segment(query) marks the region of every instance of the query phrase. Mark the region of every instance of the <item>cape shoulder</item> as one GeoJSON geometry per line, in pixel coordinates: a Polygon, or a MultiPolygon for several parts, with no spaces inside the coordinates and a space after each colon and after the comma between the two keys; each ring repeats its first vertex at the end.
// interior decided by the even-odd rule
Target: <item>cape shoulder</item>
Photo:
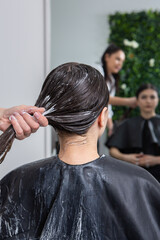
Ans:
{"type": "Polygon", "coordinates": [[[107,172],[107,173],[110,177],[113,176],[115,180],[117,178],[120,183],[120,184],[126,180],[128,180],[129,181],[125,183],[127,184],[130,182],[134,182],[134,179],[137,183],[140,182],[145,182],[155,186],[159,189],[159,197],[160,195],[160,185],[158,181],[146,170],[145,169],[128,162],[114,158],[115,157],[107,156],[107,155],[100,161],[101,167],[101,171],[107,172]]]}
{"type": "Polygon", "coordinates": [[[0,180],[0,184],[1,184],[6,181],[10,182],[14,178],[18,179],[19,178],[24,178],[26,176],[27,178],[31,177],[30,180],[31,181],[33,179],[37,172],[42,171],[46,171],[44,170],[49,168],[49,169],[54,166],[54,165],[57,161],[57,157],[56,156],[52,157],[54,156],[48,158],[39,160],[29,163],[28,163],[17,168],[13,170],[7,174],[0,180]]]}

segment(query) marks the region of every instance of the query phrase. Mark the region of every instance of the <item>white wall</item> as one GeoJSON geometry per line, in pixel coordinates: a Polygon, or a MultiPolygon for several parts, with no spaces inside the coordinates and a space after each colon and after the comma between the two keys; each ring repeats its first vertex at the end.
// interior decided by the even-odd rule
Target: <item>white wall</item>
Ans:
{"type": "Polygon", "coordinates": [[[128,12],[135,10],[135,11],[139,11],[152,8],[153,10],[160,9],[160,0],[133,0],[135,1],[127,0],[66,0],[51,0],[52,4],[52,10],[51,8],[52,18],[52,66],[54,67],[64,62],[73,61],[83,62],[89,64],[94,65],[100,58],[103,52],[107,46],[107,41],[109,30],[107,20],[107,15],[110,14],[115,13],[115,11],[128,12]]]}
{"type": "MultiPolygon", "coordinates": [[[[0,74],[1,87],[0,100],[0,107],[8,107],[21,104],[33,105],[39,93],[44,77],[44,10],[43,0],[0,0],[0,74]]],[[[4,176],[7,172],[16,167],[25,163],[33,161],[44,157],[44,129],[40,129],[37,133],[32,135],[29,139],[22,141],[15,140],[15,141],[11,150],[8,154],[4,162],[0,166],[0,178],[4,176]]]]}

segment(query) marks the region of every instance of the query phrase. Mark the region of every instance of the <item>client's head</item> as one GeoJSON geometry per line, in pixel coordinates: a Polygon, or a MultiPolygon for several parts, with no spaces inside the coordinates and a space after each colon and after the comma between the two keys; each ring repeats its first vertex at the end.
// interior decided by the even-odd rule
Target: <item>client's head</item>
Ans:
{"type": "Polygon", "coordinates": [[[150,117],[155,115],[155,110],[158,104],[159,100],[158,95],[158,91],[156,87],[153,85],[148,83],[146,84],[142,84],[138,89],[136,93],[137,103],[140,109],[141,115],[147,116],[147,114],[149,118],[150,117]]]}
{"type": "Polygon", "coordinates": [[[39,96],[36,102],[36,106],[43,107],[46,109],[45,115],[48,119],[50,125],[51,125],[59,132],[64,132],[78,134],[82,134],[86,133],[89,128],[95,121],[102,111],[104,107],[108,105],[109,95],[108,90],[104,78],[98,71],[92,67],[84,64],[74,63],[70,62],[59,66],[50,72],[45,81],[43,85],[39,96]]]}
{"type": "MultiPolygon", "coordinates": [[[[60,133],[76,134],[81,135],[87,133],[90,128],[99,117],[101,123],[101,119],[104,119],[106,123],[105,115],[101,113],[106,112],[106,107],[108,103],[109,97],[108,90],[105,81],[103,77],[97,70],[90,66],[82,64],[76,63],[67,63],[58,67],[49,73],[43,85],[39,96],[37,100],[35,105],[46,109],[45,115],[48,119],[50,125],[52,126],[60,133]]],[[[15,137],[16,136],[13,127],[9,127],[0,137],[0,162],[2,162],[10,148],[15,137]]],[[[98,136],[99,137],[102,133],[103,128],[101,126],[101,131],[98,136]]]]}

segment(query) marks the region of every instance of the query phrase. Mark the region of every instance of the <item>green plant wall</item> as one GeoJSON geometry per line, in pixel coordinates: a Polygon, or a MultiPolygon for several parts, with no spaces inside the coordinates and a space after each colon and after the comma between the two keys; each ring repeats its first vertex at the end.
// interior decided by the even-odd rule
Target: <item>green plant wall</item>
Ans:
{"type": "MultiPolygon", "coordinates": [[[[116,12],[115,14],[109,15],[109,24],[110,28],[109,43],[113,42],[119,46],[123,49],[126,55],[126,60],[123,68],[120,73],[120,84],[119,89],[118,96],[127,97],[134,96],[136,90],[140,84],[145,83],[151,83],[155,85],[160,90],[160,12],[150,10],[146,12],[146,11],[127,13],[122,13],[116,12]]],[[[126,109],[125,107],[114,107],[114,119],[118,119],[125,113],[126,109]]],[[[131,112],[131,116],[137,115],[137,108],[131,112]]],[[[158,106],[157,113],[160,112],[158,106]]]]}

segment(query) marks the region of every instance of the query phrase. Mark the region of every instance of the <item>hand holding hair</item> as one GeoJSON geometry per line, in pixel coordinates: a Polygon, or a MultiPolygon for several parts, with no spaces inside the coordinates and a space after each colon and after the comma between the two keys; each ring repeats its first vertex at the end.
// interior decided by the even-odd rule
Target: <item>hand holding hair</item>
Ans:
{"type": "Polygon", "coordinates": [[[0,130],[4,132],[0,137],[0,141],[2,141],[1,146],[0,153],[1,157],[0,162],[1,164],[5,156],[10,149],[10,148],[15,137],[20,140],[24,139],[29,136],[30,136],[30,134],[35,132],[38,130],[39,126],[43,126],[44,127],[48,125],[48,121],[45,116],[42,115],[45,109],[44,108],[40,108],[33,106],[20,105],[15,107],[9,108],[0,108],[0,130]]]}
{"type": "MultiPolygon", "coordinates": [[[[86,133],[90,127],[94,123],[104,107],[107,107],[109,95],[107,86],[102,75],[95,69],[90,66],[84,64],[74,63],[65,63],[52,70],[48,75],[45,80],[37,100],[35,104],[36,107],[43,107],[45,110],[44,115],[48,120],[44,125],[48,123],[58,131],[62,132],[61,131],[80,135],[86,133]],[[77,95],[79,96],[79,100],[77,102],[77,95]]],[[[0,162],[3,161],[6,154],[9,150],[16,135],[16,134],[12,127],[9,127],[0,137],[0,162]]],[[[30,116],[26,113],[18,111],[19,114],[15,114],[11,116],[11,122],[17,131],[17,135],[21,140],[24,137],[21,131],[16,124],[15,117],[17,120],[28,137],[30,133],[26,127],[23,120],[27,121],[27,124],[31,124],[31,120],[30,116]]],[[[37,110],[34,112],[32,107],[32,113],[39,123],[44,120],[38,114],[37,110]]],[[[8,114],[7,116],[14,114],[12,113],[8,114]]],[[[35,131],[37,126],[32,130],[35,131]]],[[[21,110],[25,110],[22,107],[21,110]]]]}
{"type": "Polygon", "coordinates": [[[14,129],[16,133],[16,137],[19,139],[24,139],[28,133],[28,132],[32,133],[33,132],[39,128],[39,126],[44,126],[44,127],[48,125],[48,121],[47,120],[42,114],[45,110],[44,108],[40,108],[33,106],[19,105],[21,106],[10,107],[12,108],[0,108],[0,130],[4,132],[12,123],[14,129]],[[30,116],[33,115],[35,114],[35,119],[32,117],[30,116]],[[23,138],[22,136],[23,134],[23,138]]]}

